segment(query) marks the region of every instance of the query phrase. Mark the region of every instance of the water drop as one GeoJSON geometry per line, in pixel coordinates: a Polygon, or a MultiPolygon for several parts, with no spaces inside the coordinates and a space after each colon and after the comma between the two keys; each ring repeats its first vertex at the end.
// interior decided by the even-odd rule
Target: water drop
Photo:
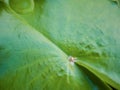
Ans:
{"type": "Polygon", "coordinates": [[[9,4],[12,9],[16,12],[20,14],[23,14],[28,13],[33,11],[34,7],[34,0],[9,0],[9,4]]]}

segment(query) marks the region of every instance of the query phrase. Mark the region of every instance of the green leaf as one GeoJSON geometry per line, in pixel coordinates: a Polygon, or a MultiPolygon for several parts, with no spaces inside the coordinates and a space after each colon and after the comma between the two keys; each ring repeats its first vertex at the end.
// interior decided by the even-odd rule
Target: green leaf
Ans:
{"type": "Polygon", "coordinates": [[[0,65],[0,89],[3,90],[81,90],[107,90],[112,89],[106,84],[108,84],[117,89],[120,89],[120,68],[119,70],[120,62],[120,27],[120,11],[117,5],[112,2],[108,0],[88,0],[70,0],[27,0],[28,2],[32,1],[32,3],[29,3],[27,8],[23,5],[25,1],[15,4],[18,0],[4,0],[0,2],[0,65]],[[71,62],[69,56],[75,57],[78,59],[74,62],[71,62]],[[20,9],[24,9],[23,11],[20,9]]]}

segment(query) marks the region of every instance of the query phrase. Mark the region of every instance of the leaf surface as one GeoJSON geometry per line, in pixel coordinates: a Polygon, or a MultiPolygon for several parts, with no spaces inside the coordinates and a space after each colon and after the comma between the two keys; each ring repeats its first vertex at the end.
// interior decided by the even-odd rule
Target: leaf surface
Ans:
{"type": "MultiPolygon", "coordinates": [[[[119,68],[120,62],[120,36],[119,38],[120,30],[120,11],[117,5],[114,4],[108,0],[101,0],[103,1],[95,0],[90,0],[89,2],[86,0],[34,0],[34,10],[30,12],[24,13],[17,12],[13,7],[6,2],[4,2],[6,6],[1,7],[0,18],[0,79],[0,87],[4,90],[12,90],[16,89],[29,90],[47,90],[80,90],[78,89],[85,90],[94,90],[99,89],[104,90],[111,89],[105,84],[107,83],[116,88],[120,90],[120,78],[119,80],[120,72],[119,68]],[[68,59],[69,56],[77,57],[77,62],[72,66],[68,59]]],[[[3,4],[1,1],[1,5],[3,4]]]]}

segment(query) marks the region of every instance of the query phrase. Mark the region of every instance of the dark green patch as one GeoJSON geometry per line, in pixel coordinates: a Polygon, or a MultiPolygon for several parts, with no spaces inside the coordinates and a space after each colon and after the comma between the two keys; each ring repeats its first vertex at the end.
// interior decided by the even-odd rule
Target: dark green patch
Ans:
{"type": "Polygon", "coordinates": [[[0,46],[0,63],[2,59],[3,60],[9,57],[10,55],[10,51],[5,48],[6,47],[0,46]]]}

